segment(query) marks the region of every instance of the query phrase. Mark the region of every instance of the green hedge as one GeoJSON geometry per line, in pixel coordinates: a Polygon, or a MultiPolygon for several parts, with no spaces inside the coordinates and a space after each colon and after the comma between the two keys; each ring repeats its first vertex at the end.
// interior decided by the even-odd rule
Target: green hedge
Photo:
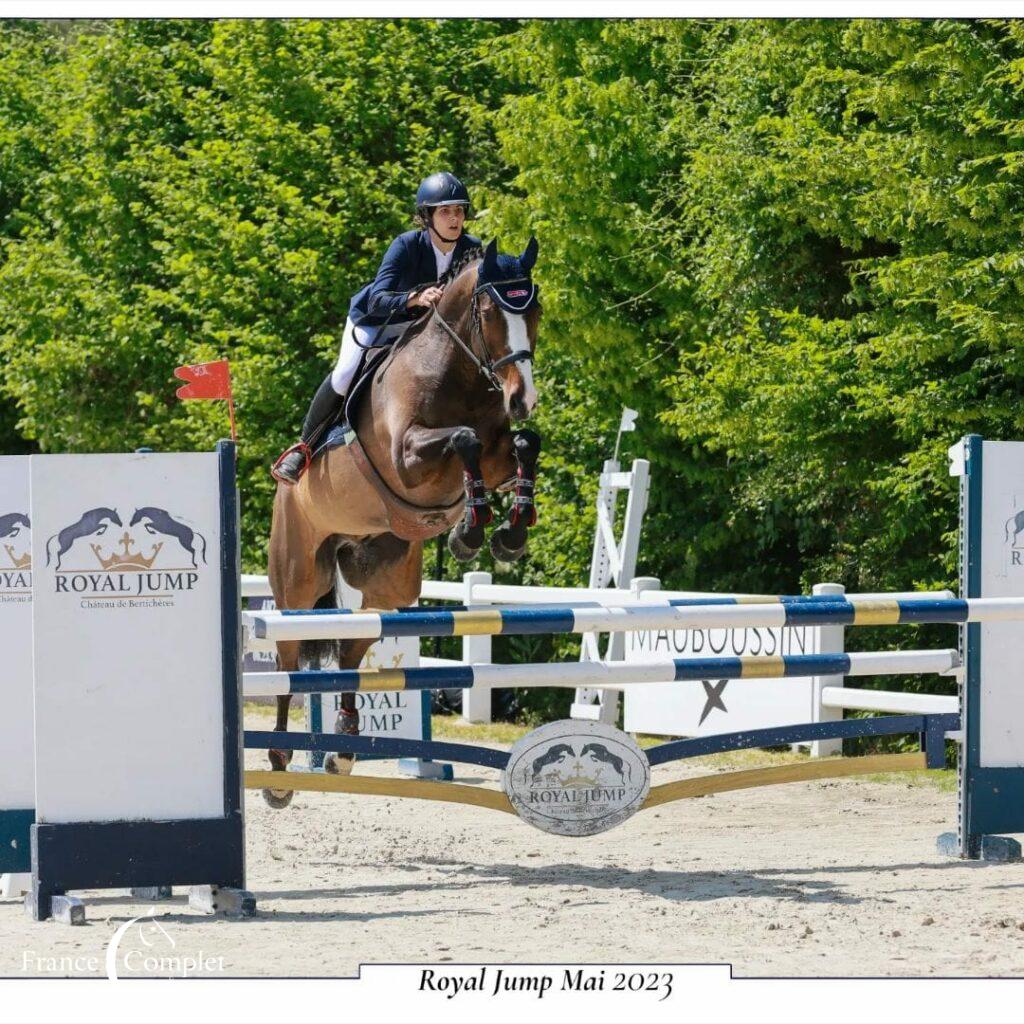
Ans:
{"type": "MultiPolygon", "coordinates": [[[[235,376],[240,426],[246,569],[263,569],[272,487],[266,465],[293,438],[309,395],[331,363],[351,293],[371,276],[387,239],[410,225],[411,192],[424,172],[449,166],[470,181],[479,215],[472,229],[515,250],[536,233],[545,310],[538,358],[543,436],[541,520],[527,559],[502,579],[577,585],[587,579],[596,473],[611,450],[622,405],[642,412],[624,454],[653,460],[653,489],[640,570],[681,588],[792,591],[827,578],[860,590],[947,586],[954,580],[956,501],[944,450],[964,432],[1015,439],[1024,418],[1024,187],[1024,24],[1004,21],[225,21],[6,22],[0,38],[0,443],[5,452],[208,448],[227,426],[217,403],[176,403],[171,371],[179,363],[229,356],[235,376]]],[[[571,654],[565,641],[550,641],[547,654],[571,654]]]]}

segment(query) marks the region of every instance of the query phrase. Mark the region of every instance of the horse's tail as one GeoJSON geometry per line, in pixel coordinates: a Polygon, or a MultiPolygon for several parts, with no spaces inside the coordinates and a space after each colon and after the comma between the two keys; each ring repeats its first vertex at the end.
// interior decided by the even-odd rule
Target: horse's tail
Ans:
{"type": "Polygon", "coordinates": [[[1015,523],[1017,517],[1016,513],[1006,521],[1005,528],[1005,541],[1009,542],[1010,538],[1010,527],[1011,523],[1015,523]]]}
{"type": "MultiPolygon", "coordinates": [[[[342,640],[300,640],[300,665],[318,669],[340,662],[342,640]]],[[[329,591],[319,597],[314,603],[313,608],[320,610],[340,609],[342,605],[340,584],[336,583],[329,591]]]]}
{"type": "Polygon", "coordinates": [[[51,552],[50,547],[54,539],[56,539],[56,533],[47,540],[45,548],[46,550],[46,565],[49,566],[51,559],[51,552]]]}
{"type": "Polygon", "coordinates": [[[202,557],[204,564],[207,564],[207,559],[206,555],[207,543],[204,535],[197,532],[196,536],[198,537],[202,544],[202,557]]]}

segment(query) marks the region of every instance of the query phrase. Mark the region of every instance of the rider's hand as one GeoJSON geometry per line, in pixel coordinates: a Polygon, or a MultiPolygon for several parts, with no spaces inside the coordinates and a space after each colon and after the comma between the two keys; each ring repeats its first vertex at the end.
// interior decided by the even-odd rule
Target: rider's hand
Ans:
{"type": "Polygon", "coordinates": [[[443,295],[443,287],[435,286],[430,286],[419,291],[411,293],[407,301],[407,308],[418,307],[428,307],[437,303],[443,295]]]}

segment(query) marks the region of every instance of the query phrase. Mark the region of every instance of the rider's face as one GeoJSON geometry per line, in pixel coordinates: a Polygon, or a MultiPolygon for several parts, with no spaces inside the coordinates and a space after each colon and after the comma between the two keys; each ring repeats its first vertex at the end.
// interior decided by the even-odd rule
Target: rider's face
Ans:
{"type": "Polygon", "coordinates": [[[436,207],[432,212],[432,224],[435,231],[446,240],[452,240],[458,238],[462,233],[467,213],[462,205],[436,207]]]}

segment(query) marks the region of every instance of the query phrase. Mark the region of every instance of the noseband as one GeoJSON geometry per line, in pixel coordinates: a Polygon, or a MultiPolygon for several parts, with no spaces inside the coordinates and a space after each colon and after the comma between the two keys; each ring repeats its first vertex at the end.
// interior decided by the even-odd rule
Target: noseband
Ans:
{"type": "MultiPolygon", "coordinates": [[[[492,284],[506,284],[528,282],[527,278],[481,284],[473,290],[470,309],[471,323],[470,342],[468,346],[458,334],[442,317],[435,306],[431,306],[431,314],[470,359],[487,382],[492,390],[502,391],[502,383],[496,372],[509,365],[524,361],[533,361],[534,353],[528,349],[517,352],[510,352],[495,361],[491,359],[483,334],[478,297],[481,291],[488,289],[492,284]],[[479,335],[482,356],[478,356],[474,349],[478,346],[474,343],[479,335]]],[[[529,308],[528,304],[522,312],[529,308]]]]}

